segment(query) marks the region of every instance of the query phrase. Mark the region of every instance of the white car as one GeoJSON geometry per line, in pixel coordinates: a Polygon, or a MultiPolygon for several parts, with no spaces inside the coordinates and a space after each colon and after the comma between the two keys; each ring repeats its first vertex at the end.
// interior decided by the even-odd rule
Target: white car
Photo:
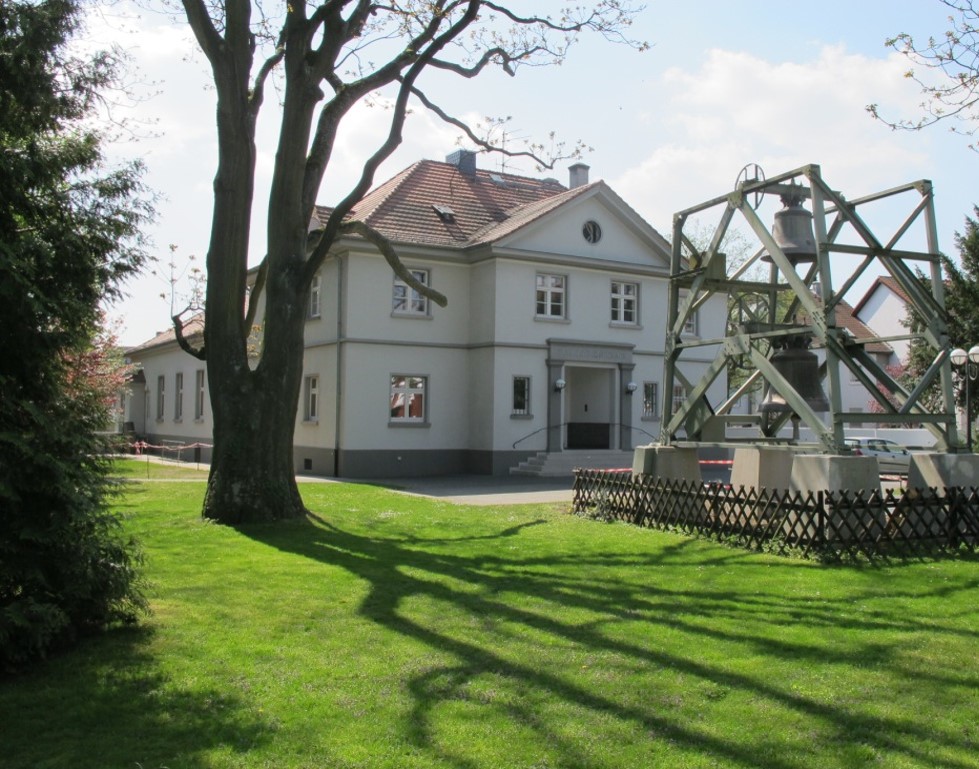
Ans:
{"type": "Polygon", "coordinates": [[[907,475],[909,468],[911,455],[905,448],[891,441],[877,438],[845,438],[845,443],[854,455],[872,456],[877,458],[880,472],[885,473],[907,475]]]}

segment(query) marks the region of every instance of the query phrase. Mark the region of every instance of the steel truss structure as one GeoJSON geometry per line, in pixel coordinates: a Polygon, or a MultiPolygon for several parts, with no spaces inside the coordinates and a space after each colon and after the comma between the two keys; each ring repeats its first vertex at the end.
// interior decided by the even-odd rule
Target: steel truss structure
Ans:
{"type": "Polygon", "coordinates": [[[922,180],[849,201],[824,182],[818,165],[810,164],[765,180],[755,165],[754,178],[741,178],[735,190],[674,215],[660,445],[688,447],[786,444],[812,453],[845,454],[844,429],[847,423],[920,424],[935,434],[937,451],[962,451],[957,431],[932,183],[922,180]],[[875,266],[883,267],[868,274],[889,274],[904,292],[922,322],[921,328],[897,337],[858,339],[837,324],[837,305],[860,278],[875,266]],[[806,200],[812,205],[815,258],[804,261],[788,257],[756,210],[768,195],[806,200]],[[825,421],[770,360],[777,346],[805,336],[826,353],[818,371],[830,406],[825,421]],[[863,349],[868,342],[921,339],[934,351],[934,359],[922,378],[910,391],[863,349]],[[683,331],[696,310],[715,293],[726,294],[738,310],[723,339],[692,338],[683,331]],[[761,246],[728,276],[723,242],[736,216],[742,218],[761,246]],[[761,380],[784,400],[787,409],[780,413],[739,415],[731,412],[742,395],[758,385],[761,380]],[[914,199],[910,212],[887,238],[873,232],[863,215],[869,205],[884,202],[889,208],[907,212],[909,194],[914,199]],[[865,412],[844,412],[841,406],[840,372],[850,371],[852,381],[860,382],[879,409],[865,412]],[[721,403],[711,403],[708,394],[711,384],[734,366],[746,371],[746,380],[721,403]],[[686,233],[694,217],[716,209],[723,209],[706,247],[693,243],[704,232],[686,233]],[[924,392],[937,380],[940,384],[941,408],[928,410],[923,402],[924,392]],[[851,270],[837,290],[834,286],[831,263],[838,269],[840,262],[851,270]],[[799,422],[810,428],[815,442],[804,444],[799,440],[799,422]],[[923,226],[925,251],[904,247],[913,236],[920,238],[923,226]],[[790,418],[796,427],[790,440],[777,437],[790,418]],[[768,280],[750,279],[764,262],[768,267],[768,280]],[[673,399],[674,385],[681,385],[686,397],[673,399]],[[703,359],[712,349],[715,356],[704,372],[703,359]]]}

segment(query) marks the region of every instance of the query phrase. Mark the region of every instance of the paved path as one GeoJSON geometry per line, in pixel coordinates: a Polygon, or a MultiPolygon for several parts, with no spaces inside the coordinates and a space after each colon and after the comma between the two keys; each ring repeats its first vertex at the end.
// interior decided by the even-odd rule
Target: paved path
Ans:
{"type": "Polygon", "coordinates": [[[538,478],[513,476],[457,475],[453,476],[422,478],[396,478],[354,482],[376,485],[398,491],[470,505],[494,505],[548,502],[571,502],[573,478],[538,478]]]}

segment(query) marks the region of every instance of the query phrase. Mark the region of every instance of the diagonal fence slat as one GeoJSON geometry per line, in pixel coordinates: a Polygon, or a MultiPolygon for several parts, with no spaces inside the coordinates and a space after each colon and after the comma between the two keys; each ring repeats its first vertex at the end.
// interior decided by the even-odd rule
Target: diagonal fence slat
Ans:
{"type": "Polygon", "coordinates": [[[921,557],[979,549],[979,492],[978,488],[914,489],[896,495],[893,490],[865,492],[806,492],[759,489],[658,478],[599,470],[577,469],[574,477],[573,512],[653,528],[676,530],[729,542],[751,549],[821,558],[864,558],[921,557]]]}

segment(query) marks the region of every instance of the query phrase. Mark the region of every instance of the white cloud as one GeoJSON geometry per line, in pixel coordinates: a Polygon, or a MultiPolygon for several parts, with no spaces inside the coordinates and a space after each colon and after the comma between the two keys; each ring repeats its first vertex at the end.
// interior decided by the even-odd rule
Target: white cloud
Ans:
{"type": "Polygon", "coordinates": [[[902,76],[903,64],[896,56],[876,59],[848,53],[843,46],[827,46],[810,62],[771,62],[747,52],[712,49],[697,69],[669,68],[652,87],[657,109],[648,113],[646,129],[668,140],[652,143],[652,150],[612,182],[613,186],[658,228],[669,229],[673,214],[733,190],[739,170],[747,163],[758,163],[769,176],[813,163],[820,164],[824,180],[853,197],[898,185],[928,174],[931,159],[923,136],[892,132],[869,116],[864,107],[871,102],[879,102],[898,112],[911,112],[918,99],[902,76]]]}

